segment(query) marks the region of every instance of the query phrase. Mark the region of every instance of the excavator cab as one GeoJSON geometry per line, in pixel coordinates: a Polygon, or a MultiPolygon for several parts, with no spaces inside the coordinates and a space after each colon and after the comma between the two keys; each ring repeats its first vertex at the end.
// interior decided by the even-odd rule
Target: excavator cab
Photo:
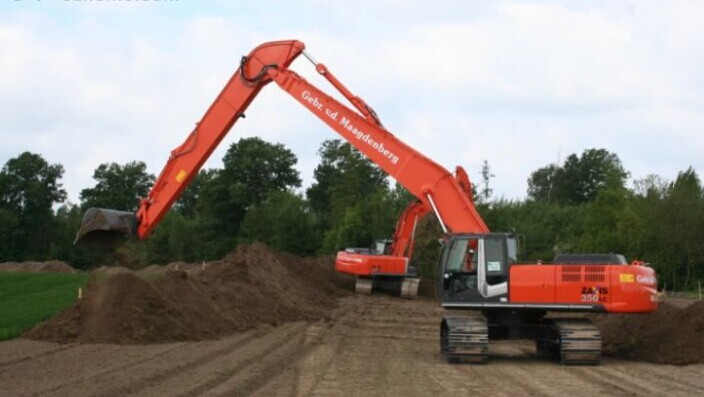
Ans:
{"type": "Polygon", "coordinates": [[[392,250],[392,248],[393,240],[387,239],[383,239],[385,240],[378,240],[375,242],[375,246],[374,250],[376,254],[383,255],[390,255],[392,250]]]}
{"type": "Polygon", "coordinates": [[[83,243],[103,247],[114,247],[124,242],[125,238],[132,238],[137,236],[137,228],[138,222],[134,213],[125,211],[97,208],[89,208],[84,214],[81,225],[74,240],[74,244],[83,243]]]}
{"type": "Polygon", "coordinates": [[[459,234],[451,235],[445,240],[439,266],[441,273],[439,289],[442,302],[506,302],[508,293],[509,266],[517,261],[517,240],[514,235],[501,233],[490,234],[459,234]]]}

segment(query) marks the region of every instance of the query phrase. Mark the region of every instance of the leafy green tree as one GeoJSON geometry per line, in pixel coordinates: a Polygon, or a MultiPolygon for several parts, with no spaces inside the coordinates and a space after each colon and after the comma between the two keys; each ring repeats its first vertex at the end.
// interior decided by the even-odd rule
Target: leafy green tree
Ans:
{"type": "Polygon", "coordinates": [[[128,211],[133,211],[138,208],[140,199],[146,197],[154,182],[155,178],[152,174],[146,173],[146,164],[138,160],[122,165],[115,163],[108,163],[100,164],[94,172],[93,177],[97,182],[94,187],[84,189],[79,193],[83,208],[96,207],[128,211]]]}
{"type": "Polygon", "coordinates": [[[203,186],[213,179],[217,174],[217,170],[201,170],[182,193],[178,200],[174,203],[173,210],[189,218],[194,218],[198,213],[198,203],[203,186]]]}
{"type": "Polygon", "coordinates": [[[343,217],[326,235],[323,250],[327,252],[332,252],[349,247],[370,247],[376,240],[390,238],[393,234],[396,222],[401,211],[398,207],[389,191],[380,189],[364,200],[357,201],[353,206],[347,208],[343,217]]]}
{"type": "Polygon", "coordinates": [[[633,216],[631,206],[633,202],[632,193],[623,188],[601,189],[594,201],[587,206],[584,222],[584,230],[579,242],[577,251],[584,252],[607,252],[626,253],[629,244],[628,239],[633,226],[638,221],[633,216]]]}
{"type": "Polygon", "coordinates": [[[551,203],[571,204],[576,205],[591,202],[596,198],[600,190],[607,188],[623,188],[628,175],[617,155],[604,149],[587,149],[579,157],[575,154],[569,155],[562,166],[548,165],[532,173],[528,181],[528,195],[533,200],[551,203]]]}
{"type": "Polygon", "coordinates": [[[6,208],[0,208],[0,262],[15,260],[22,258],[22,249],[21,242],[24,232],[20,226],[20,219],[16,213],[6,208]]]}
{"type": "Polygon", "coordinates": [[[196,220],[185,216],[178,211],[170,211],[162,220],[159,227],[157,228],[146,242],[146,256],[149,263],[167,263],[175,261],[180,261],[191,262],[200,259],[198,248],[202,242],[199,237],[197,230],[198,225],[196,220]]]}
{"type": "MultiPolygon", "coordinates": [[[[550,164],[533,172],[528,180],[528,197],[535,201],[547,203],[555,202],[555,187],[560,188],[559,184],[561,179],[557,176],[562,173],[562,168],[554,164],[550,164]]],[[[556,195],[560,197],[561,193],[556,195]]]]}
{"type": "Polygon", "coordinates": [[[221,180],[229,185],[230,192],[239,201],[247,205],[260,203],[266,198],[270,191],[275,190],[283,191],[291,187],[300,187],[301,183],[298,171],[294,168],[298,159],[285,145],[268,143],[257,137],[242,139],[230,147],[223,159],[224,167],[219,176],[221,180]]]}
{"type": "Polygon", "coordinates": [[[300,255],[312,255],[321,247],[321,237],[316,224],[316,220],[309,208],[308,204],[302,197],[287,191],[275,191],[270,194],[266,200],[250,209],[245,216],[242,224],[241,239],[245,242],[259,241],[265,243],[274,249],[300,255]]]}
{"type": "Polygon", "coordinates": [[[106,258],[110,255],[110,250],[105,247],[96,247],[88,245],[74,245],[73,243],[76,233],[80,226],[82,220],[83,212],[79,206],[67,203],[58,208],[55,213],[54,220],[54,229],[52,233],[52,240],[48,258],[66,261],[74,267],[78,269],[87,269],[101,265],[106,263],[106,258]]]}
{"type": "Polygon", "coordinates": [[[359,201],[373,194],[380,189],[388,189],[387,174],[348,143],[344,143],[338,139],[324,141],[319,150],[321,161],[314,171],[315,181],[307,191],[306,195],[314,211],[322,217],[325,228],[329,228],[344,217],[347,209],[353,206],[359,201]]]}
{"type": "Polygon", "coordinates": [[[487,207],[480,207],[480,213],[491,230],[516,233],[521,240],[522,257],[527,260],[537,260],[550,261],[557,252],[574,252],[576,247],[578,238],[583,234],[584,206],[569,206],[539,202],[529,200],[519,201],[500,200],[487,207]]]}
{"type": "Polygon", "coordinates": [[[696,172],[691,167],[679,174],[675,181],[669,186],[657,224],[658,235],[656,248],[660,253],[659,258],[661,262],[671,264],[669,273],[673,281],[678,273],[682,276],[679,280],[677,287],[688,289],[694,286],[694,277],[704,275],[704,214],[704,200],[701,182],[696,172]]]}
{"type": "Polygon", "coordinates": [[[25,152],[7,161],[0,173],[0,219],[8,223],[0,228],[0,240],[5,240],[2,244],[7,248],[0,255],[6,259],[43,259],[48,254],[53,226],[53,214],[52,205],[65,201],[66,193],[60,182],[64,169],[60,164],[49,164],[41,155],[25,152]]]}
{"type": "Polygon", "coordinates": [[[315,181],[306,192],[311,207],[320,220],[320,226],[324,232],[323,252],[331,252],[349,245],[365,246],[371,244],[376,239],[390,237],[395,223],[395,218],[406,203],[400,203],[392,197],[405,201],[403,190],[390,191],[386,173],[349,144],[336,139],[324,141],[319,151],[321,162],[314,171],[315,181]],[[359,228],[353,226],[364,220],[371,220],[377,225],[380,218],[384,226],[374,226],[372,231],[368,223],[359,228]],[[383,202],[387,207],[380,211],[373,207],[383,202]],[[375,212],[379,217],[372,220],[369,211],[375,212]]]}
{"type": "Polygon", "coordinates": [[[199,215],[198,231],[203,240],[204,255],[211,258],[221,256],[233,248],[237,241],[241,223],[248,209],[266,200],[270,192],[283,191],[300,186],[301,182],[298,172],[295,168],[297,157],[282,144],[272,144],[255,137],[253,138],[244,138],[230,147],[223,159],[224,169],[209,173],[199,190],[197,210],[199,215]]]}

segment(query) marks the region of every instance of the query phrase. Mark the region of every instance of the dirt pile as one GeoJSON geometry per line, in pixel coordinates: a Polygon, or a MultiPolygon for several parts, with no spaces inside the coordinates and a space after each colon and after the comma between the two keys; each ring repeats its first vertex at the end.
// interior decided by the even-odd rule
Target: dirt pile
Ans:
{"type": "Polygon", "coordinates": [[[605,354],[628,359],[665,364],[681,365],[704,362],[704,301],[700,301],[686,307],[680,308],[666,303],[660,305],[658,311],[649,314],[637,315],[602,315],[594,316],[594,321],[602,331],[605,354]]]}
{"type": "Polygon", "coordinates": [[[202,264],[192,268],[200,268],[200,272],[167,270],[159,276],[145,277],[143,273],[118,273],[106,279],[96,278],[88,287],[84,299],[55,318],[39,325],[25,334],[27,338],[66,342],[145,343],[210,339],[266,324],[276,325],[285,322],[301,320],[317,320],[327,318],[337,303],[337,298],[351,293],[350,280],[337,275],[334,271],[331,259],[309,259],[271,252],[263,244],[242,245],[222,260],[206,263],[204,273],[202,264]]]}
{"type": "Polygon", "coordinates": [[[23,262],[8,262],[0,263],[0,272],[30,272],[34,273],[41,272],[70,273],[76,273],[78,271],[66,263],[61,261],[53,260],[52,261],[40,262],[33,261],[23,262]]]}

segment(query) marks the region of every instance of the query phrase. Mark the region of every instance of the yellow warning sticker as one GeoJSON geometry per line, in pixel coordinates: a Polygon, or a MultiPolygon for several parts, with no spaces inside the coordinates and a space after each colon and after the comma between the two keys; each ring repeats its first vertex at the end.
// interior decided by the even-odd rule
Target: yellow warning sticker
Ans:
{"type": "Polygon", "coordinates": [[[635,277],[633,274],[627,273],[623,273],[625,274],[620,274],[620,282],[623,283],[631,283],[635,282],[635,277]]]}
{"type": "Polygon", "coordinates": [[[180,170],[178,174],[177,174],[175,178],[178,183],[182,183],[186,177],[187,176],[187,172],[184,170],[180,170]]]}

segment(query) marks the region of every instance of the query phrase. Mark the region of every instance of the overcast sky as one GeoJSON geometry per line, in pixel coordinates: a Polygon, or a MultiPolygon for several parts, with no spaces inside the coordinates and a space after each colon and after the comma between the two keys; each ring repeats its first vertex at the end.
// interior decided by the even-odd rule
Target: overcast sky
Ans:
{"type": "MultiPolygon", "coordinates": [[[[656,173],[669,180],[691,165],[701,174],[704,161],[704,1],[562,1],[420,1],[378,0],[366,1],[300,0],[291,2],[210,0],[130,1],[0,0],[0,164],[28,149],[65,166],[64,185],[72,202],[77,202],[80,190],[93,185],[92,172],[100,163],[145,160],[151,173],[158,174],[172,149],[180,145],[237,67],[240,57],[262,42],[293,38],[305,41],[308,51],[332,70],[348,87],[375,108],[387,128],[404,141],[451,170],[459,163],[477,182],[482,161],[487,159],[493,171],[495,196],[524,198],[529,172],[587,148],[605,148],[618,154],[634,179],[656,173]]],[[[273,84],[265,89],[205,166],[219,167],[226,148],[241,137],[256,136],[288,146],[298,157],[303,185],[310,185],[321,141],[338,136],[273,84]]],[[[331,94],[333,89],[315,74],[311,64],[301,58],[291,67],[331,94]]]]}

